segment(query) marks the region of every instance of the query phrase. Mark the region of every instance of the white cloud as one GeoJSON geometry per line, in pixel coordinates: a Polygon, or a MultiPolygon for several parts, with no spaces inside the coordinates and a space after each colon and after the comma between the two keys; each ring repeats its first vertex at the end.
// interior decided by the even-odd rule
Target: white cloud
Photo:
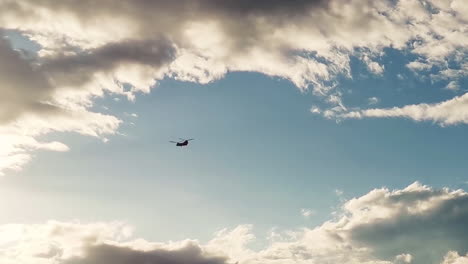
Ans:
{"type": "Polygon", "coordinates": [[[315,114],[319,114],[321,113],[321,109],[320,108],[316,106],[312,106],[310,110],[310,112],[315,114]]]}
{"type": "Polygon", "coordinates": [[[54,141],[50,142],[38,141],[36,137],[52,132],[75,132],[84,135],[96,137],[100,137],[107,134],[114,134],[121,121],[115,117],[86,111],[81,111],[77,110],[72,112],[65,112],[59,115],[49,116],[24,115],[16,121],[0,127],[0,175],[3,175],[4,170],[11,170],[16,171],[21,169],[32,157],[32,152],[36,150],[44,150],[65,152],[70,149],[63,143],[54,141]]]}
{"type": "Polygon", "coordinates": [[[301,211],[301,215],[306,218],[308,218],[316,213],[315,212],[315,211],[311,209],[302,208],[301,211]]]}
{"type": "Polygon", "coordinates": [[[67,223],[54,221],[51,221],[45,224],[39,225],[9,224],[0,226],[0,262],[5,264],[56,263],[61,260],[85,255],[86,246],[104,243],[108,241],[118,242],[127,238],[131,233],[131,227],[118,223],[96,223],[84,224],[77,222],[71,222],[67,223]]]}
{"type": "Polygon", "coordinates": [[[399,255],[395,257],[395,261],[397,264],[400,263],[410,263],[412,262],[412,258],[411,254],[403,254],[399,255]]]}
{"type": "Polygon", "coordinates": [[[399,264],[406,263],[425,264],[430,263],[453,264],[465,264],[468,257],[458,255],[468,250],[468,230],[465,225],[468,218],[468,194],[462,190],[435,189],[416,183],[403,189],[391,191],[385,188],[375,189],[364,195],[344,202],[341,214],[334,219],[314,228],[304,228],[292,231],[275,233],[274,238],[265,248],[256,251],[249,248],[249,243],[255,239],[250,225],[242,225],[232,229],[224,229],[216,233],[213,239],[204,244],[194,240],[186,240],[175,242],[152,242],[132,236],[132,227],[121,223],[71,223],[52,221],[45,224],[33,225],[13,224],[0,226],[0,262],[7,264],[77,264],[94,263],[105,264],[132,263],[136,264],[157,263],[163,258],[176,263],[199,264],[203,263],[224,264],[238,262],[242,264],[336,263],[349,264],[399,264]]]}
{"type": "Polygon", "coordinates": [[[134,113],[130,113],[124,112],[124,115],[135,118],[138,118],[138,114],[134,113]]]}
{"type": "Polygon", "coordinates": [[[454,91],[456,91],[460,89],[460,84],[459,86],[458,82],[454,81],[450,81],[452,82],[449,82],[445,88],[446,89],[454,91]]]}
{"type": "Polygon", "coordinates": [[[468,124],[468,93],[443,102],[434,104],[421,104],[409,105],[401,107],[385,108],[379,108],[348,112],[338,116],[342,118],[355,118],[359,119],[367,117],[372,118],[394,118],[398,117],[411,119],[415,121],[431,121],[439,124],[443,126],[461,124],[468,124]]]}
{"type": "Polygon", "coordinates": [[[432,68],[432,65],[427,63],[417,61],[413,61],[409,63],[406,66],[410,69],[414,71],[418,71],[429,70],[432,68]]]}
{"type": "Polygon", "coordinates": [[[446,255],[442,264],[468,264],[468,255],[466,256],[461,256],[456,252],[451,251],[446,255]]]}
{"type": "Polygon", "coordinates": [[[378,103],[379,103],[380,99],[379,101],[379,98],[375,97],[371,97],[369,98],[368,99],[368,104],[370,105],[374,105],[378,103]]]}
{"type": "Polygon", "coordinates": [[[368,55],[364,55],[361,59],[366,65],[369,71],[374,74],[378,75],[382,75],[384,71],[384,66],[372,60],[368,55]]]}

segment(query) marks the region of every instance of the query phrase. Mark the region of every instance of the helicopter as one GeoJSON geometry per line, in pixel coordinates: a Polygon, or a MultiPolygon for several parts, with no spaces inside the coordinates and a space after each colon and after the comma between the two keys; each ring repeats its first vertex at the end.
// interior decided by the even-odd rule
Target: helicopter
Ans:
{"type": "Polygon", "coordinates": [[[187,146],[189,142],[190,141],[195,139],[186,139],[178,138],[181,140],[177,142],[175,141],[168,141],[171,143],[175,143],[176,145],[176,146],[180,147],[187,146]]]}

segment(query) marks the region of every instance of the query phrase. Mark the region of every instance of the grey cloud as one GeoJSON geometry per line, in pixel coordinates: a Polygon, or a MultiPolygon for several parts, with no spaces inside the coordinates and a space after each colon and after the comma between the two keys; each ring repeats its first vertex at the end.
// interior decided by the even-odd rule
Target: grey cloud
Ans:
{"type": "MultiPolygon", "coordinates": [[[[78,1],[68,0],[59,1],[47,0],[26,0],[27,5],[17,7],[15,13],[25,19],[34,21],[34,17],[39,17],[37,10],[44,9],[51,10],[55,13],[66,13],[75,17],[86,27],[95,27],[97,21],[111,17],[125,18],[139,30],[139,36],[159,34],[166,34],[181,44],[185,41],[181,36],[185,24],[195,21],[216,21],[224,32],[230,36],[230,42],[225,44],[232,46],[233,51],[239,52],[256,43],[258,45],[262,40],[263,35],[272,33],[278,24],[289,24],[294,23],[296,19],[310,15],[311,10],[317,8],[325,9],[329,1],[325,0],[292,0],[288,1],[274,0],[261,0],[257,1],[241,0],[181,0],[177,1],[155,0],[127,0],[121,1],[103,0],[99,1],[87,0],[78,1]],[[266,18],[267,22],[262,26],[257,23],[260,17],[266,18]],[[29,18],[23,15],[29,13],[29,18]]],[[[5,4],[14,5],[9,0],[5,4]]],[[[364,22],[361,26],[367,26],[364,22]]]]}
{"type": "MultiPolygon", "coordinates": [[[[413,263],[440,263],[447,252],[453,250],[463,254],[468,253],[468,196],[465,195],[445,200],[438,201],[431,210],[419,213],[410,213],[403,209],[394,217],[377,221],[370,223],[364,223],[352,229],[351,236],[353,240],[359,244],[372,248],[376,256],[383,259],[390,259],[399,254],[408,252],[412,254],[414,258],[413,263]]],[[[393,207],[397,203],[402,203],[410,206],[412,204],[417,206],[417,202],[428,202],[433,198],[441,195],[441,191],[428,191],[422,192],[415,192],[403,193],[399,195],[394,195],[389,199],[388,208],[393,207]]]]}
{"type": "Polygon", "coordinates": [[[57,109],[47,103],[50,94],[54,89],[42,73],[42,72],[32,65],[31,62],[22,57],[20,52],[14,51],[10,44],[6,39],[0,38],[0,123],[7,122],[13,120],[25,111],[42,112],[51,112],[57,109]]]}
{"type": "MultiPolygon", "coordinates": [[[[86,0],[78,2],[71,0],[65,0],[58,2],[51,0],[40,0],[34,1],[28,0],[33,4],[39,7],[48,7],[54,6],[59,10],[68,11],[85,18],[86,15],[109,13],[119,10],[124,13],[136,15],[137,14],[148,14],[152,12],[160,13],[162,11],[169,11],[178,17],[192,13],[221,13],[245,16],[253,14],[258,15],[292,15],[306,13],[311,8],[327,5],[328,1],[324,0],[292,0],[288,1],[276,0],[259,0],[255,1],[245,0],[185,0],[174,1],[154,0],[115,1],[107,0],[97,2],[90,0],[86,0]],[[176,11],[181,11],[178,16],[176,11]],[[113,2],[115,5],[108,5],[113,2]]],[[[11,6],[16,6],[12,1],[6,1],[11,6]]]]}
{"type": "MultiPolygon", "coordinates": [[[[223,46],[229,47],[230,54],[225,56],[234,57],[256,48],[260,48],[286,57],[291,54],[287,52],[308,50],[303,43],[298,43],[297,47],[287,41],[281,42],[270,38],[283,26],[292,28],[311,29],[308,33],[317,38],[317,43],[326,43],[331,49],[335,45],[341,50],[339,55],[348,56],[357,48],[362,47],[372,49],[391,47],[402,48],[410,38],[418,36],[411,33],[414,29],[394,17],[390,17],[390,13],[400,12],[397,17],[404,17],[406,11],[395,8],[403,1],[383,0],[379,1],[313,0],[294,0],[290,1],[272,0],[251,1],[247,0],[183,0],[177,1],[155,0],[123,0],[119,1],[105,0],[98,1],[86,0],[79,1],[67,0],[60,1],[48,0],[23,0],[21,5],[17,5],[14,0],[5,0],[0,2],[0,25],[2,17],[19,17],[32,23],[41,20],[42,11],[47,10],[53,15],[57,15],[57,24],[64,24],[59,14],[67,14],[66,19],[75,18],[83,28],[98,29],[100,21],[107,21],[115,18],[125,20],[134,31],[132,37],[141,38],[164,35],[180,47],[190,47],[191,41],[184,36],[185,27],[192,22],[215,22],[226,35],[223,46]]],[[[328,70],[342,73],[347,71],[349,66],[345,60],[336,63],[327,62],[328,70]]],[[[415,0],[415,5],[420,2],[415,0]]],[[[430,2],[425,3],[430,6],[430,2]]]]}
{"type": "Polygon", "coordinates": [[[294,256],[305,262],[318,263],[391,263],[440,264],[449,252],[457,252],[461,255],[466,255],[468,250],[468,193],[461,190],[452,191],[447,189],[435,190],[425,186],[415,183],[402,190],[389,191],[388,189],[376,189],[360,197],[349,200],[343,206],[343,215],[335,220],[329,221],[317,228],[305,230],[302,238],[292,240],[288,243],[283,242],[272,246],[266,251],[265,259],[286,260],[294,256]]]}
{"type": "Polygon", "coordinates": [[[98,72],[107,72],[120,65],[133,63],[158,68],[170,62],[174,59],[176,51],[175,48],[170,41],[164,38],[154,38],[156,39],[133,40],[125,40],[120,42],[110,43],[94,49],[84,51],[71,55],[60,55],[46,58],[41,65],[41,70],[51,76],[57,85],[65,84],[80,85],[86,83],[92,78],[92,74],[98,72]]]}
{"type": "Polygon", "coordinates": [[[211,0],[200,0],[198,3],[201,10],[214,10],[224,12],[233,15],[245,16],[248,15],[265,15],[269,16],[272,15],[284,17],[291,16],[302,15],[306,14],[311,8],[327,6],[326,5],[328,1],[324,0],[292,0],[288,1],[276,0],[260,0],[256,1],[242,0],[229,0],[225,1],[211,0]]]}
{"type": "Polygon", "coordinates": [[[7,39],[1,38],[0,43],[0,124],[14,120],[24,113],[29,112],[37,114],[59,114],[61,109],[52,104],[53,98],[53,93],[63,85],[74,86],[79,86],[91,80],[95,72],[108,72],[120,65],[136,63],[135,64],[150,66],[156,69],[172,61],[176,51],[171,42],[163,38],[159,38],[140,40],[126,40],[114,43],[110,43],[98,48],[77,53],[73,55],[58,55],[42,59],[27,59],[18,51],[14,50],[7,39]]]}
{"type": "Polygon", "coordinates": [[[181,249],[173,250],[157,249],[149,251],[144,251],[123,247],[103,244],[103,245],[91,246],[87,248],[84,257],[79,257],[67,260],[60,264],[225,264],[227,259],[223,257],[209,256],[205,255],[202,250],[198,245],[190,244],[181,249]]]}

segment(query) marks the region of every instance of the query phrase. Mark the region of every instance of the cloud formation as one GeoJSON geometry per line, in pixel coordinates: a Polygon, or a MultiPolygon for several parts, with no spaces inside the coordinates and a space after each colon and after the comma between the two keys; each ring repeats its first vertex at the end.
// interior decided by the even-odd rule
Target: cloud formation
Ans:
{"type": "MultiPolygon", "coordinates": [[[[39,142],[37,137],[53,131],[60,132],[75,132],[85,135],[100,137],[107,134],[114,134],[121,121],[116,117],[88,111],[88,107],[92,105],[90,98],[97,93],[102,93],[102,89],[81,90],[69,85],[64,85],[65,81],[59,80],[63,75],[67,75],[66,82],[71,82],[84,76],[80,76],[86,68],[93,67],[93,63],[83,57],[79,60],[75,61],[69,57],[68,68],[62,63],[67,59],[60,57],[47,59],[47,63],[38,64],[33,59],[24,57],[20,52],[15,50],[6,39],[0,38],[0,91],[1,95],[0,101],[0,176],[5,169],[18,170],[31,159],[31,151],[41,149],[60,151],[67,151],[69,147],[59,142],[39,142]],[[62,82],[61,86],[56,84],[62,82]]],[[[103,57],[93,56],[93,59],[100,58],[99,64],[103,65],[103,57]]],[[[98,74],[95,64],[92,75],[98,74]]],[[[116,54],[106,54],[111,57],[116,54]]]]}
{"type": "Polygon", "coordinates": [[[349,74],[349,55],[359,55],[372,73],[381,74],[384,68],[373,60],[386,48],[406,49],[420,56],[424,64],[435,65],[449,59],[462,60],[466,52],[467,37],[464,33],[467,14],[460,0],[423,2],[415,0],[387,1],[299,0],[286,3],[279,1],[192,1],[179,1],[172,3],[165,1],[121,1],[117,3],[107,0],[91,4],[85,1],[78,4],[73,1],[23,1],[19,3],[8,0],[2,0],[3,19],[0,24],[4,27],[22,30],[43,46],[43,53],[68,50],[72,48],[85,49],[95,48],[113,42],[120,42],[129,39],[144,39],[162,35],[174,42],[179,52],[170,70],[180,78],[198,81],[207,81],[218,78],[228,70],[245,70],[256,71],[289,79],[299,87],[305,89],[311,84],[316,91],[321,89],[338,74],[349,74]],[[60,23],[51,23],[50,16],[60,23]],[[192,65],[202,71],[192,70],[192,65]]]}
{"type": "Polygon", "coordinates": [[[0,38],[0,69],[1,91],[2,95],[0,98],[0,124],[16,119],[21,112],[29,111],[41,113],[54,113],[55,107],[46,102],[53,91],[53,86],[50,85],[47,79],[42,73],[33,67],[26,59],[22,58],[20,53],[14,51],[10,44],[6,39],[0,38]]]}
{"type": "Polygon", "coordinates": [[[242,264],[334,263],[353,264],[399,264],[404,263],[427,264],[465,264],[468,258],[464,256],[468,251],[468,230],[465,225],[468,220],[468,193],[462,190],[434,189],[415,182],[404,189],[390,191],[385,188],[375,189],[364,195],[344,202],[338,217],[314,228],[306,228],[276,234],[276,238],[262,250],[256,251],[249,248],[248,244],[255,239],[248,224],[239,226],[231,230],[225,229],[218,232],[213,239],[205,243],[193,240],[166,243],[154,242],[132,238],[132,228],[122,223],[93,223],[85,224],[77,222],[68,223],[52,221],[42,225],[0,225],[0,262],[7,264],[89,264],[93,263],[106,264],[128,263],[141,264],[152,263],[159,264],[224,264],[238,262],[242,264]]]}
{"type": "Polygon", "coordinates": [[[339,117],[360,119],[365,117],[374,118],[407,118],[416,121],[430,121],[442,125],[442,126],[460,124],[460,123],[467,124],[468,122],[468,94],[465,94],[437,104],[423,104],[409,105],[402,107],[397,107],[382,109],[377,108],[358,111],[354,111],[338,115],[339,117]]]}
{"type": "Polygon", "coordinates": [[[466,256],[461,256],[456,252],[449,252],[445,258],[443,264],[467,264],[468,262],[468,255],[466,256]]]}
{"type": "Polygon", "coordinates": [[[189,243],[183,247],[175,250],[159,249],[154,249],[149,251],[145,251],[131,248],[108,245],[102,245],[92,246],[85,249],[86,255],[82,257],[77,257],[64,261],[63,264],[87,264],[91,263],[108,264],[126,264],[130,263],[135,264],[157,263],[166,264],[184,264],[188,263],[195,264],[225,264],[225,258],[205,255],[202,250],[198,245],[189,243]]]}
{"type": "Polygon", "coordinates": [[[134,40],[125,40],[115,43],[108,43],[100,47],[88,50],[84,53],[67,55],[58,55],[45,58],[41,63],[40,70],[49,76],[53,80],[55,85],[61,87],[65,86],[78,87],[89,82],[93,78],[95,74],[113,72],[119,65],[130,65],[134,64],[158,68],[174,59],[175,49],[168,40],[162,38],[160,39],[134,40]]]}
{"type": "MultiPolygon", "coordinates": [[[[0,69],[1,85],[0,126],[9,126],[13,123],[25,124],[24,116],[34,116],[37,123],[45,124],[41,131],[71,131],[100,137],[117,132],[120,121],[117,117],[90,112],[94,98],[110,94],[126,95],[132,101],[138,92],[149,92],[158,80],[169,77],[181,80],[205,83],[221,78],[229,71],[253,71],[290,80],[302,91],[312,90],[315,95],[323,96],[331,108],[315,111],[331,119],[348,112],[342,101],[338,79],[351,77],[351,58],[358,58],[372,75],[382,76],[386,67],[378,61],[388,49],[398,50],[412,55],[416,59],[407,65],[412,71],[431,75],[432,80],[449,80],[451,84],[446,87],[453,90],[459,87],[458,81],[468,75],[466,59],[468,44],[468,12],[462,0],[427,1],[411,0],[364,0],[314,0],[274,1],[215,0],[149,1],[145,0],[99,1],[84,0],[79,2],[68,0],[58,2],[49,0],[0,0],[0,29],[17,31],[41,46],[38,54],[25,58],[3,39],[0,45],[0,69]],[[91,127],[77,126],[76,117],[105,119],[103,127],[97,126],[95,120],[87,120],[91,127]],[[66,124],[76,124],[59,128],[52,119],[58,117],[66,124]]],[[[20,168],[22,163],[11,161],[16,151],[4,154],[10,165],[0,167],[0,171],[10,168],[20,168]]],[[[449,108],[446,119],[457,119],[459,109],[449,108]]],[[[29,150],[17,142],[11,147],[28,156],[29,150]]],[[[35,138],[41,133],[20,135],[35,138]]]]}
{"type": "Polygon", "coordinates": [[[287,242],[274,244],[260,254],[265,258],[283,264],[292,258],[300,263],[309,261],[319,263],[401,263],[410,259],[412,263],[440,263],[445,255],[451,250],[463,253],[467,251],[466,230],[464,226],[468,216],[468,194],[462,190],[452,191],[447,189],[437,190],[422,185],[417,182],[404,189],[392,191],[384,188],[374,190],[365,195],[345,202],[343,206],[342,216],[335,220],[329,221],[316,228],[299,231],[294,239],[287,242]],[[421,246],[421,241],[425,241],[425,245],[421,246]]]}

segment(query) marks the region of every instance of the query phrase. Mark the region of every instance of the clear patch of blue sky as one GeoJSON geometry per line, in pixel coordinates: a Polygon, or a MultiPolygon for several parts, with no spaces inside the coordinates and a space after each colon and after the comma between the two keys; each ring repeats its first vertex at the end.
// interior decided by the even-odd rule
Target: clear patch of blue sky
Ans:
{"type": "Polygon", "coordinates": [[[3,30],[0,32],[3,36],[7,37],[11,44],[15,49],[28,51],[33,53],[37,53],[41,48],[41,46],[35,42],[30,40],[21,33],[17,31],[13,30],[3,30]]]}

